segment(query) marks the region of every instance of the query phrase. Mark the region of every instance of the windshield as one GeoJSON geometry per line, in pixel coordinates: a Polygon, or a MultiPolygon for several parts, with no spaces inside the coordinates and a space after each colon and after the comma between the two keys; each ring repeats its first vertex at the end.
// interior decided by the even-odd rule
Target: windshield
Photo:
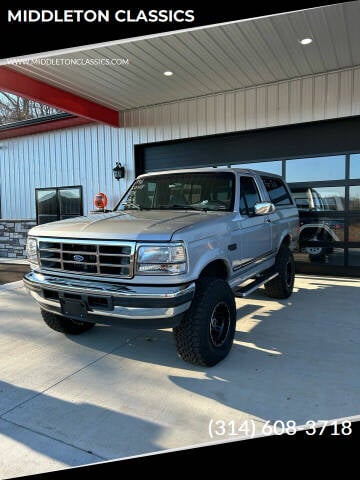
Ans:
{"type": "Polygon", "coordinates": [[[207,172],[201,173],[194,172],[190,173],[180,173],[157,175],[147,177],[139,178],[134,182],[117,207],[117,210],[154,210],[159,209],[174,210],[178,209],[212,211],[232,211],[234,202],[235,177],[233,173],[229,172],[207,172]]]}

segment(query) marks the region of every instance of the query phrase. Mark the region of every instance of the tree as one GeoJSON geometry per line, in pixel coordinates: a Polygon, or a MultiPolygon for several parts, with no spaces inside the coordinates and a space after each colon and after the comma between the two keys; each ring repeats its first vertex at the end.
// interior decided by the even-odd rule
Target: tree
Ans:
{"type": "Polygon", "coordinates": [[[61,113],[62,111],[53,107],[6,92],[0,92],[0,125],[26,120],[38,118],[61,113]]]}

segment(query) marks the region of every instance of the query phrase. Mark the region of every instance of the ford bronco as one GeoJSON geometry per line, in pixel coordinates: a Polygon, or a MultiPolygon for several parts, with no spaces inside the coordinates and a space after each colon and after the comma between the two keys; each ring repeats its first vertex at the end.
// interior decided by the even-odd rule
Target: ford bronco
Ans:
{"type": "Polygon", "coordinates": [[[185,361],[198,365],[213,366],[228,355],[233,342],[237,317],[234,297],[245,297],[263,285],[268,296],[283,299],[291,295],[294,283],[294,260],[292,252],[296,247],[299,227],[298,210],[290,190],[280,176],[246,169],[218,168],[203,168],[143,174],[136,179],[112,211],[40,225],[29,230],[27,250],[31,271],[24,276],[25,285],[39,305],[43,319],[49,327],[59,332],[77,334],[87,331],[97,323],[115,321],[161,328],[172,327],[178,355],[185,361]]]}

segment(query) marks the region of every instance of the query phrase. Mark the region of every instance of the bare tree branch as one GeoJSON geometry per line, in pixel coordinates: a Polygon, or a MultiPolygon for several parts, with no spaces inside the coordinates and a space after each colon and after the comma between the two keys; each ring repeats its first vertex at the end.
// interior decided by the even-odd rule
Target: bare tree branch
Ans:
{"type": "Polygon", "coordinates": [[[56,114],[63,112],[60,110],[44,104],[5,92],[0,92],[0,125],[2,124],[13,123],[19,121],[44,117],[56,114]]]}

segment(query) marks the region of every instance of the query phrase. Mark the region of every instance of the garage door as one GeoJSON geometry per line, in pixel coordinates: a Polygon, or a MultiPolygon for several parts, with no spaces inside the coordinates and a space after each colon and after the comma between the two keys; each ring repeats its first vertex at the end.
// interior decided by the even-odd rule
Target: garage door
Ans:
{"type": "Polygon", "coordinates": [[[301,240],[296,258],[298,271],[323,274],[360,276],[360,135],[360,116],[346,119],[304,124],[246,132],[137,146],[135,152],[137,174],[162,170],[225,165],[232,166],[243,166],[279,174],[285,178],[293,192],[299,209],[301,240]]]}
{"type": "Polygon", "coordinates": [[[298,125],[263,129],[254,131],[223,135],[216,135],[178,141],[164,142],[137,146],[135,150],[136,168],[137,174],[146,172],[170,169],[198,167],[218,165],[227,165],[275,159],[284,159],[333,154],[335,152],[360,151],[360,116],[346,119],[302,124],[298,125]]]}

